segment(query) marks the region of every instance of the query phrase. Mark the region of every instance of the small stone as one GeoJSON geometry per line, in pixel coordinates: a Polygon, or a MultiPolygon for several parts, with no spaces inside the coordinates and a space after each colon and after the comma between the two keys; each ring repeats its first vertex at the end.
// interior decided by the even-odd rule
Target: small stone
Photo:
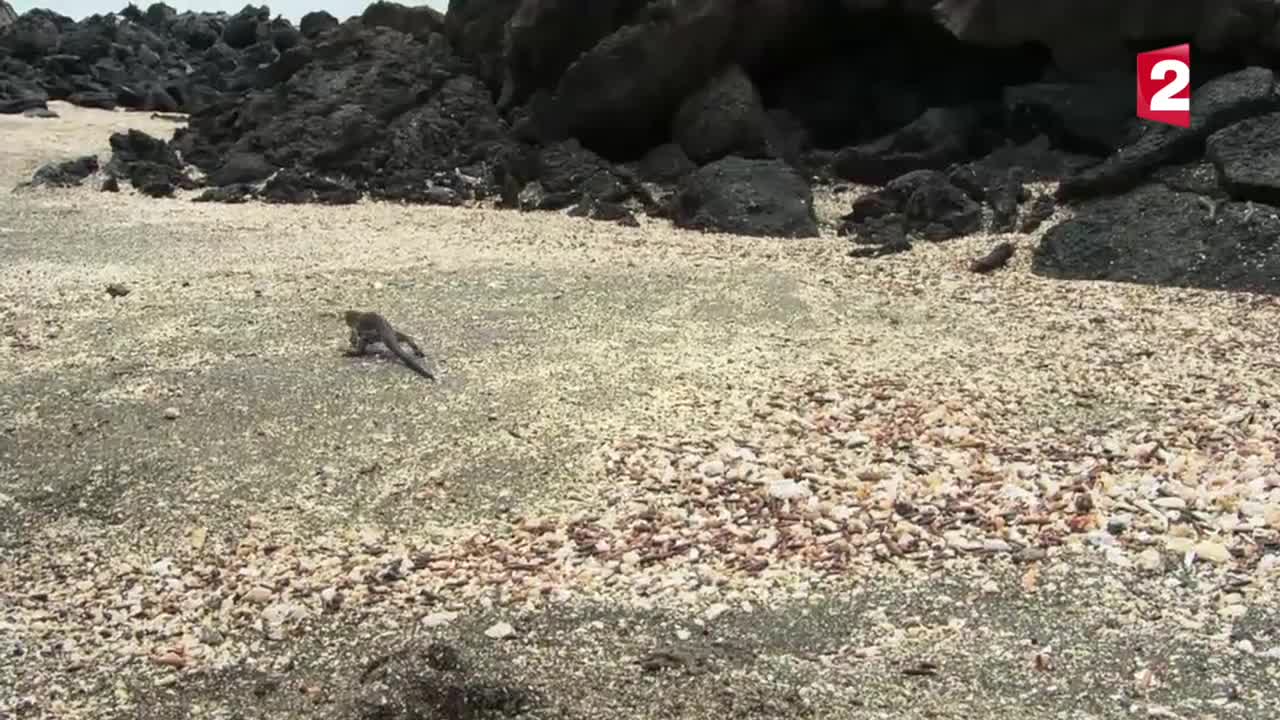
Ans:
{"type": "Polygon", "coordinates": [[[1047,558],[1048,554],[1045,549],[1037,547],[1029,547],[1017,552],[1014,557],[1017,561],[1026,563],[1042,561],[1047,558]]]}
{"type": "Polygon", "coordinates": [[[1263,517],[1267,525],[1273,529],[1280,530],[1280,504],[1273,504],[1266,507],[1263,513],[1263,517]]]}
{"type": "Polygon", "coordinates": [[[953,530],[944,533],[944,539],[950,547],[960,550],[969,551],[980,549],[983,545],[967,538],[961,531],[953,530]]]}
{"type": "Polygon", "coordinates": [[[1234,620],[1238,620],[1244,617],[1247,613],[1247,606],[1240,604],[1233,604],[1222,607],[1219,611],[1219,615],[1225,619],[1234,620]]]}
{"type": "Polygon", "coordinates": [[[493,625],[483,632],[490,639],[505,639],[515,635],[515,628],[510,624],[506,622],[500,622],[493,625]]]}
{"type": "Polygon", "coordinates": [[[1130,567],[1132,563],[1129,557],[1119,547],[1110,547],[1104,553],[1107,560],[1112,564],[1121,567],[1130,567]]]}
{"type": "Polygon", "coordinates": [[[1230,552],[1226,546],[1214,541],[1206,540],[1195,544],[1194,548],[1196,555],[1217,564],[1227,563],[1231,558],[1230,552]]]}
{"type": "Polygon", "coordinates": [[[163,418],[170,420],[175,420],[179,418],[181,413],[179,409],[175,407],[169,407],[164,409],[163,414],[163,418]]]}
{"type": "Polygon", "coordinates": [[[1006,553],[1011,551],[1012,547],[1006,541],[995,539],[994,539],[984,541],[983,548],[986,552],[997,553],[1006,553]]]}
{"type": "Polygon", "coordinates": [[[682,629],[676,630],[676,637],[681,641],[686,641],[691,638],[691,634],[688,630],[682,629]]]}
{"type": "Polygon", "coordinates": [[[1181,510],[1186,508],[1187,504],[1185,500],[1179,497],[1163,497],[1155,500],[1154,504],[1159,507],[1167,509],[1172,509],[1181,510]]]}
{"type": "Polygon", "coordinates": [[[769,497],[780,500],[804,499],[812,494],[811,490],[806,486],[789,479],[784,479],[773,481],[767,484],[766,491],[769,497]]]}
{"type": "Polygon", "coordinates": [[[1166,548],[1171,552],[1180,554],[1184,554],[1189,551],[1194,547],[1195,543],[1193,539],[1179,536],[1170,536],[1166,538],[1166,548]]]}
{"type": "Polygon", "coordinates": [[[1135,460],[1144,461],[1150,458],[1154,453],[1157,447],[1157,443],[1153,442],[1149,442],[1137,445],[1130,448],[1129,452],[1129,456],[1135,460]]]}
{"type": "Polygon", "coordinates": [[[324,609],[332,611],[336,609],[341,605],[342,597],[336,588],[332,587],[327,587],[320,592],[320,598],[324,609]]]}
{"type": "Polygon", "coordinates": [[[255,604],[266,604],[272,599],[272,592],[267,588],[260,586],[255,586],[245,593],[244,599],[255,604]]]}
{"type": "Polygon", "coordinates": [[[106,293],[112,297],[123,297],[128,295],[132,290],[122,283],[111,283],[106,286],[106,293]]]}
{"type": "Polygon", "coordinates": [[[711,621],[715,620],[730,610],[728,605],[721,603],[710,605],[704,612],[704,616],[706,620],[711,621]]]}
{"type": "Polygon", "coordinates": [[[1137,563],[1140,568],[1147,571],[1156,572],[1161,570],[1163,566],[1163,558],[1160,552],[1154,548],[1149,548],[1141,552],[1137,557],[1137,563]]]}
{"type": "Polygon", "coordinates": [[[445,611],[441,612],[432,613],[424,617],[421,622],[424,626],[430,628],[439,627],[448,624],[458,617],[458,613],[445,611]]]}
{"type": "Polygon", "coordinates": [[[723,476],[725,472],[725,466],[723,462],[719,460],[711,460],[700,465],[698,469],[699,473],[704,477],[710,478],[723,476]]]}
{"type": "Polygon", "coordinates": [[[163,665],[175,668],[180,668],[186,665],[185,657],[174,652],[170,651],[157,656],[153,656],[152,659],[156,664],[163,665]]]}
{"type": "Polygon", "coordinates": [[[866,435],[860,432],[855,431],[848,434],[844,440],[845,447],[859,447],[867,444],[870,442],[870,438],[866,435]]]}

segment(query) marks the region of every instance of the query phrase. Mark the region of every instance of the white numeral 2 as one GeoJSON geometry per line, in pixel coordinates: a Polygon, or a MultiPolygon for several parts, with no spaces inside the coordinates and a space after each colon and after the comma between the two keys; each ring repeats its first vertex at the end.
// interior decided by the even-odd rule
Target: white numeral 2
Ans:
{"type": "Polygon", "coordinates": [[[1171,71],[1175,76],[1173,81],[1167,84],[1152,96],[1150,107],[1152,111],[1189,111],[1189,98],[1172,98],[1189,85],[1189,66],[1182,61],[1173,59],[1165,59],[1156,63],[1151,70],[1151,79],[1159,81],[1164,79],[1171,71]]]}

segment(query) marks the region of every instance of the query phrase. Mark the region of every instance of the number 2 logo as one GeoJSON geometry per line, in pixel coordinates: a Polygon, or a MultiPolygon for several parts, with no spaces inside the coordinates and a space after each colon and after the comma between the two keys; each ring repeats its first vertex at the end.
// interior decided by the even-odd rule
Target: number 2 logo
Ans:
{"type": "Polygon", "coordinates": [[[1183,128],[1191,127],[1191,72],[1189,43],[1141,53],[1137,57],[1137,117],[1183,128]]]}

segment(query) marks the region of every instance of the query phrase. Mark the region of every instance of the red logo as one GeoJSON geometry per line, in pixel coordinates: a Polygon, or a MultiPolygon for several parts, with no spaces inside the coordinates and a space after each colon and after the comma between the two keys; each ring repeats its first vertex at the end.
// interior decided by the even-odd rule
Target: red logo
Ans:
{"type": "Polygon", "coordinates": [[[1137,117],[1144,119],[1189,129],[1191,123],[1190,102],[1190,44],[1183,44],[1137,54],[1137,117]]]}

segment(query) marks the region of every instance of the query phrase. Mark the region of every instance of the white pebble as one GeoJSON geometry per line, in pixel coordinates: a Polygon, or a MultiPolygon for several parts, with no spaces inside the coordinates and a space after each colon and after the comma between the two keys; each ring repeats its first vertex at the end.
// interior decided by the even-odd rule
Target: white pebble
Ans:
{"type": "Polygon", "coordinates": [[[717,603],[707,608],[704,612],[705,619],[712,622],[730,610],[728,605],[721,603],[717,603]]]}
{"type": "Polygon", "coordinates": [[[444,611],[429,614],[422,619],[421,624],[426,627],[431,628],[443,626],[453,621],[459,614],[455,612],[444,611]]]}
{"type": "Polygon", "coordinates": [[[1195,544],[1194,548],[1196,555],[1212,562],[1219,564],[1228,562],[1231,558],[1231,554],[1225,545],[1214,541],[1206,540],[1195,544]]]}
{"type": "Polygon", "coordinates": [[[723,462],[719,460],[711,460],[700,465],[698,471],[702,476],[710,478],[723,476],[725,471],[725,466],[723,462]]]}
{"type": "Polygon", "coordinates": [[[499,622],[485,630],[484,634],[491,639],[504,639],[513,636],[516,632],[513,626],[506,622],[499,622]]]}
{"type": "Polygon", "coordinates": [[[789,479],[784,479],[771,482],[766,486],[766,491],[769,496],[775,499],[784,500],[801,499],[807,497],[812,494],[809,488],[794,481],[789,479]]]}

